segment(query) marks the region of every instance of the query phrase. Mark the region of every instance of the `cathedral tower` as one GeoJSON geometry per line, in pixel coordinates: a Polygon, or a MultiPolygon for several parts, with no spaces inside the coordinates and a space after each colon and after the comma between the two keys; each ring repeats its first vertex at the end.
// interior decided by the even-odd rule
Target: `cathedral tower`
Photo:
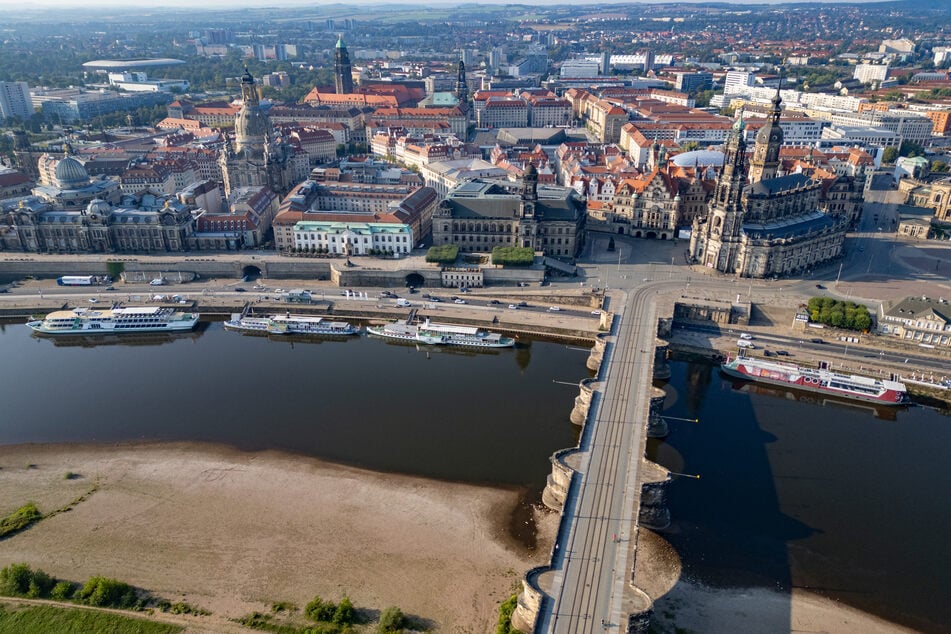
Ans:
{"type": "Polygon", "coordinates": [[[722,272],[735,273],[741,265],[739,261],[743,235],[743,212],[742,195],[746,180],[746,159],[745,124],[741,110],[734,124],[727,143],[724,165],[717,179],[714,195],[705,225],[702,230],[704,235],[691,238],[691,254],[705,265],[722,272]]]}
{"type": "Polygon", "coordinates": [[[783,143],[783,133],[779,123],[781,114],[781,106],[780,87],[777,87],[776,94],[772,100],[772,108],[766,124],[758,132],[756,136],[753,154],[750,164],[750,182],[755,183],[773,178],[778,175],[779,159],[779,150],[783,143]]]}
{"type": "Polygon", "coordinates": [[[337,94],[349,94],[353,93],[353,85],[351,65],[347,49],[340,34],[336,43],[335,54],[334,72],[335,76],[335,88],[337,94]]]}
{"type": "Polygon", "coordinates": [[[455,91],[459,104],[459,108],[466,112],[468,111],[469,93],[468,84],[466,80],[466,73],[464,61],[460,59],[458,66],[458,70],[455,91]]]}

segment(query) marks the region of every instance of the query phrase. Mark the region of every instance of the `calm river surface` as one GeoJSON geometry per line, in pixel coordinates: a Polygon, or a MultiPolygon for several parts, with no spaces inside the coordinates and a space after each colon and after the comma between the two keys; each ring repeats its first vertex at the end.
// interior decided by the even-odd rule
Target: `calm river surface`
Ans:
{"type": "MultiPolygon", "coordinates": [[[[282,450],[381,471],[522,489],[528,502],[536,500],[550,470],[549,454],[576,442],[577,429],[567,420],[578,388],[553,381],[576,382],[588,376],[584,349],[530,340],[515,350],[463,354],[398,345],[366,337],[311,343],[243,336],[223,331],[221,323],[209,323],[190,335],[176,338],[134,337],[115,345],[36,338],[20,323],[0,328],[0,444],[58,442],[199,441],[225,444],[244,450],[282,450]]],[[[790,393],[732,382],[706,363],[673,362],[673,377],[666,383],[668,415],[701,419],[699,424],[672,422],[668,439],[649,443],[648,454],[675,472],[703,475],[700,480],[675,478],[667,493],[674,524],[663,534],[681,554],[688,577],[713,586],[804,587],[926,632],[950,631],[951,605],[945,598],[951,583],[951,506],[947,503],[951,474],[944,461],[951,447],[951,418],[924,407],[882,411],[796,400],[790,393]]]]}
{"type": "Polygon", "coordinates": [[[551,452],[576,443],[577,430],[568,419],[578,388],[554,383],[553,379],[575,383],[588,376],[586,349],[536,341],[521,342],[516,349],[476,352],[414,347],[363,336],[336,340],[294,340],[249,336],[224,331],[221,323],[211,322],[188,335],[127,335],[83,340],[35,337],[24,325],[6,325],[0,335],[0,382],[4,396],[0,444],[61,442],[194,441],[220,443],[248,451],[277,449],[361,467],[446,480],[541,490],[551,467],[547,459],[551,452]]]}
{"type": "Polygon", "coordinates": [[[673,525],[662,533],[682,556],[687,577],[715,587],[765,586],[787,592],[793,587],[808,589],[924,632],[951,632],[951,607],[947,590],[951,585],[951,506],[948,502],[951,478],[946,459],[951,446],[951,417],[924,407],[876,410],[846,405],[815,402],[815,395],[803,395],[732,380],[710,364],[677,362],[668,385],[667,415],[700,419],[698,424],[671,422],[671,434],[663,441],[650,441],[648,454],[675,472],[701,475],[701,479],[674,478],[667,495],[673,525]]]}

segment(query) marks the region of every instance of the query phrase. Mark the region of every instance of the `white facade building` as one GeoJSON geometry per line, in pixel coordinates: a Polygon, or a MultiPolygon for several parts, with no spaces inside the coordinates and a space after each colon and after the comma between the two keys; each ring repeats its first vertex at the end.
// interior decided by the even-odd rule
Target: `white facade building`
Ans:
{"type": "Polygon", "coordinates": [[[889,68],[888,64],[857,64],[852,78],[859,80],[864,84],[869,84],[882,81],[886,78],[889,68]]]}
{"type": "Polygon", "coordinates": [[[728,71],[725,76],[724,83],[724,93],[728,94],[745,91],[745,89],[754,85],[755,79],[754,73],[747,71],[728,71]]]}
{"type": "Polygon", "coordinates": [[[293,229],[294,247],[306,251],[320,250],[327,253],[339,255],[368,255],[371,249],[401,255],[407,254],[412,250],[414,242],[411,228],[407,224],[384,223],[358,223],[302,221],[295,224],[293,229]]]}
{"type": "Polygon", "coordinates": [[[29,119],[34,112],[31,99],[29,87],[26,82],[8,82],[0,81],[0,118],[5,119],[9,117],[17,117],[25,121],[29,119]]]}

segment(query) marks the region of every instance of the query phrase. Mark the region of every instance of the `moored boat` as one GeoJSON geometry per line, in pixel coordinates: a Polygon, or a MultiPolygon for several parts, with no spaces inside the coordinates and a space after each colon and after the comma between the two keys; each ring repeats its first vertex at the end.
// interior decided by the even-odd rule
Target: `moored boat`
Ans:
{"type": "Polygon", "coordinates": [[[246,313],[233,313],[231,319],[223,323],[226,329],[250,334],[275,335],[309,335],[320,336],[339,335],[346,336],[359,334],[360,328],[347,322],[327,320],[321,317],[288,313],[260,316],[250,315],[246,313]]]}
{"type": "Polygon", "coordinates": [[[464,346],[478,348],[497,348],[514,347],[515,339],[474,327],[450,324],[433,323],[427,319],[421,324],[408,323],[407,320],[400,320],[381,326],[368,327],[367,331],[371,334],[383,337],[432,345],[464,346]]]}
{"type": "Polygon", "coordinates": [[[417,342],[418,326],[412,324],[408,324],[405,320],[399,320],[380,326],[367,326],[367,332],[372,335],[406,341],[417,342]]]}
{"type": "Polygon", "coordinates": [[[268,335],[270,318],[244,315],[237,313],[233,313],[230,320],[224,322],[223,326],[227,330],[252,334],[268,335]]]}
{"type": "Polygon", "coordinates": [[[198,322],[200,314],[192,312],[180,311],[173,308],[157,306],[125,307],[116,306],[110,309],[94,309],[80,308],[52,312],[42,319],[28,321],[27,325],[35,332],[46,335],[75,335],[116,334],[140,332],[175,332],[192,330],[198,322]]]}
{"type": "Polygon", "coordinates": [[[742,356],[738,356],[721,363],[721,370],[729,376],[768,384],[784,386],[856,400],[892,406],[904,405],[909,401],[904,383],[897,381],[837,373],[824,367],[817,369],[807,368],[788,363],[776,362],[742,356]]]}
{"type": "Polygon", "coordinates": [[[423,343],[441,345],[456,345],[472,347],[497,348],[512,347],[516,343],[514,338],[504,336],[499,333],[490,332],[475,327],[450,324],[437,324],[427,320],[418,327],[417,339],[423,343]]]}
{"type": "Polygon", "coordinates": [[[304,335],[354,335],[359,334],[361,328],[348,322],[336,321],[329,321],[320,317],[287,313],[282,315],[273,315],[269,317],[270,323],[268,333],[273,334],[304,335]]]}

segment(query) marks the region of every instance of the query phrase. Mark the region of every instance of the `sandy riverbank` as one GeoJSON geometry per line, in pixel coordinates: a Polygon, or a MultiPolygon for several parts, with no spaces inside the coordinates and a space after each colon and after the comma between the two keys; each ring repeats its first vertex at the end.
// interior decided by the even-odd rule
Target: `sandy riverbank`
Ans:
{"type": "MultiPolygon", "coordinates": [[[[0,513],[6,514],[31,499],[45,512],[69,503],[98,483],[97,491],[70,512],[60,514],[0,543],[0,565],[23,561],[61,578],[81,581],[96,573],[116,577],[170,599],[184,600],[214,612],[212,619],[234,618],[268,606],[274,601],[291,601],[301,606],[317,594],[337,601],[346,592],[358,606],[379,609],[392,605],[433,623],[435,631],[478,634],[493,629],[499,603],[509,596],[524,570],[540,562],[508,539],[507,521],[519,495],[515,492],[370,472],[277,453],[250,454],[201,445],[0,446],[0,513]],[[69,471],[82,476],[71,481],[63,476],[69,471]]],[[[548,553],[555,526],[555,516],[542,515],[538,553],[548,553]]]]}

